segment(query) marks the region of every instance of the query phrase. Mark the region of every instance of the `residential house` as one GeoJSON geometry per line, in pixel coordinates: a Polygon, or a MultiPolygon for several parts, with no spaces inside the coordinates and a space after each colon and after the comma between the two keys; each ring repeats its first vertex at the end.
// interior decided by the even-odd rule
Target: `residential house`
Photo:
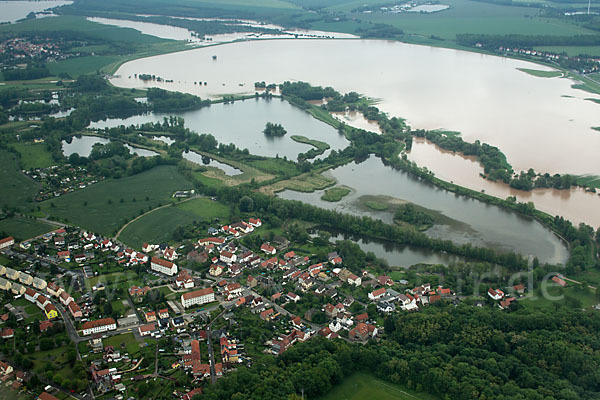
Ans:
{"type": "Polygon", "coordinates": [[[368,294],[368,298],[372,301],[377,300],[386,294],[386,289],[384,288],[380,288],[373,291],[368,294]]]}
{"type": "Polygon", "coordinates": [[[19,282],[24,285],[32,285],[33,283],[33,277],[30,275],[23,272],[21,272],[19,276],[19,282]]]}
{"type": "Polygon", "coordinates": [[[500,300],[504,297],[504,293],[499,289],[495,289],[491,288],[489,289],[488,290],[488,295],[494,300],[500,300]]]}
{"type": "Polygon", "coordinates": [[[39,328],[40,332],[44,332],[53,326],[53,324],[50,320],[39,321],[39,328]]]}
{"type": "Polygon", "coordinates": [[[362,281],[361,277],[356,276],[355,274],[350,274],[348,277],[348,284],[356,286],[360,286],[362,281]]]}
{"type": "Polygon", "coordinates": [[[364,341],[377,335],[377,328],[373,325],[362,323],[358,323],[356,327],[349,332],[349,337],[351,340],[364,341]]]}
{"type": "Polygon", "coordinates": [[[271,307],[270,309],[265,310],[260,313],[260,318],[265,321],[268,321],[274,318],[274,311],[271,307]]]}
{"type": "Polygon", "coordinates": [[[229,251],[225,250],[220,253],[220,255],[219,260],[224,263],[228,265],[230,265],[235,262],[236,262],[237,258],[237,256],[233,253],[229,251]]]}
{"type": "Polygon", "coordinates": [[[265,243],[261,245],[260,250],[269,255],[275,255],[276,253],[276,248],[267,243],[265,243]]]}
{"type": "Polygon", "coordinates": [[[67,306],[70,302],[74,301],[73,297],[69,294],[67,292],[63,291],[60,295],[59,298],[60,302],[64,305],[62,306],[67,306]]]}
{"type": "Polygon", "coordinates": [[[214,276],[221,276],[224,270],[222,266],[218,264],[212,264],[209,269],[209,275],[214,276]]]}
{"type": "Polygon", "coordinates": [[[288,292],[286,296],[289,300],[294,302],[295,303],[299,301],[300,300],[300,296],[292,292],[288,292]]]}
{"type": "Polygon", "coordinates": [[[147,322],[153,322],[157,320],[156,313],[155,311],[149,311],[145,313],[145,318],[147,322]]]}
{"type": "Polygon", "coordinates": [[[49,319],[53,319],[58,317],[58,311],[54,305],[50,303],[49,303],[44,306],[44,312],[47,318],[49,319]]]}
{"type": "Polygon", "coordinates": [[[47,288],[47,283],[45,280],[35,277],[37,278],[34,278],[32,283],[35,288],[39,290],[43,290],[47,288]]]}
{"type": "Polygon", "coordinates": [[[145,336],[149,335],[156,330],[156,324],[154,323],[150,323],[148,324],[142,325],[138,328],[140,336],[145,336]]]}
{"type": "Polygon", "coordinates": [[[247,278],[247,285],[251,288],[253,288],[257,286],[258,282],[252,275],[249,275],[247,278]]]}
{"type": "Polygon", "coordinates": [[[193,277],[184,269],[180,271],[177,277],[175,282],[177,287],[182,288],[189,289],[194,287],[194,282],[193,277]]]}
{"type": "Polygon", "coordinates": [[[22,285],[18,283],[11,283],[11,292],[16,295],[22,295],[24,294],[26,290],[25,286],[22,285]]]}
{"type": "Polygon", "coordinates": [[[227,299],[227,300],[231,300],[240,296],[241,296],[242,292],[242,288],[240,284],[241,283],[235,282],[234,283],[228,284],[225,288],[225,292],[227,299]]]}
{"type": "Polygon", "coordinates": [[[72,302],[70,302],[67,307],[74,318],[82,318],[83,316],[82,310],[81,309],[79,305],[74,301],[72,302]]]}
{"type": "Polygon", "coordinates": [[[12,283],[6,279],[2,278],[0,278],[0,289],[6,291],[10,290],[12,285],[12,283]]]}
{"type": "Polygon", "coordinates": [[[5,328],[0,331],[0,336],[2,339],[6,339],[13,338],[14,336],[14,330],[11,328],[5,328]]]}

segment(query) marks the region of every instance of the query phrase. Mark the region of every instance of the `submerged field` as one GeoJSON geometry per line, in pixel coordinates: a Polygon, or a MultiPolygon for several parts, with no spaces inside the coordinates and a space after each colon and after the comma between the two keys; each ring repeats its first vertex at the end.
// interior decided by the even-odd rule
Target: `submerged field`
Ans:
{"type": "Polygon", "coordinates": [[[172,194],[178,190],[187,190],[192,188],[192,184],[188,181],[172,166],[160,166],[133,176],[117,179],[111,179],[103,181],[78,191],[41,203],[42,209],[52,215],[68,222],[105,235],[112,234],[128,221],[148,211],[172,200],[172,194]]]}

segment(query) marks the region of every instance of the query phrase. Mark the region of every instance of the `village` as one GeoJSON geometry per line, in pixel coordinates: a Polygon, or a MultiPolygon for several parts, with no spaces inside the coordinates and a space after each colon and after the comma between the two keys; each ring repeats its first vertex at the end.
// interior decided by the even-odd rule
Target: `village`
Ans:
{"type": "MultiPolygon", "coordinates": [[[[403,279],[394,280],[373,266],[351,271],[337,251],[329,251],[323,260],[314,254],[306,254],[284,236],[271,234],[261,237],[262,222],[258,217],[229,224],[210,227],[204,237],[175,244],[145,242],[139,251],[124,245],[117,240],[69,226],[65,226],[36,238],[17,244],[12,237],[0,240],[0,251],[10,262],[9,266],[0,265],[0,295],[2,299],[1,336],[4,346],[34,330],[43,336],[31,340],[43,341],[47,331],[75,343],[76,356],[90,382],[90,386],[77,388],[96,396],[111,394],[118,399],[148,390],[159,390],[163,387],[151,383],[163,379],[178,398],[190,399],[207,385],[241,365],[249,367],[262,358],[280,355],[296,344],[317,336],[363,343],[385,336],[385,318],[394,313],[415,312],[442,302],[458,303],[462,300],[451,288],[403,279]]],[[[508,309],[526,292],[523,284],[508,288],[491,288],[475,305],[508,309]]],[[[17,390],[27,376],[7,359],[0,373],[17,390]]],[[[24,339],[33,350],[42,345],[24,339]]],[[[552,280],[559,285],[567,284],[558,276],[552,280]]]]}

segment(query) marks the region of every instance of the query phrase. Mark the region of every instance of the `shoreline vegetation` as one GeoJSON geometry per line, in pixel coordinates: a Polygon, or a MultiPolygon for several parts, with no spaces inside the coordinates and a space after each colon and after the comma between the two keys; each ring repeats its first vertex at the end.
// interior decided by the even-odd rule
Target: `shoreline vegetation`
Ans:
{"type": "Polygon", "coordinates": [[[330,202],[337,202],[341,200],[346,196],[351,193],[351,188],[344,186],[339,186],[328,189],[326,189],[324,193],[321,197],[322,200],[330,202]]]}

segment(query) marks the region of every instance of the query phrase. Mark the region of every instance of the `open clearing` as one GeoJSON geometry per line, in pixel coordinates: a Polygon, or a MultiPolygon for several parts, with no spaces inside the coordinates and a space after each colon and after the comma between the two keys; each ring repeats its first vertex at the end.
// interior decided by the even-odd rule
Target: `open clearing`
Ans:
{"type": "Polygon", "coordinates": [[[205,220],[211,221],[217,218],[225,219],[229,217],[229,208],[223,204],[204,198],[198,198],[179,204],[175,204],[150,213],[129,225],[121,234],[119,238],[125,243],[139,249],[144,242],[155,243],[170,241],[176,228],[180,226],[185,226],[197,221],[205,220]]]}
{"type": "Polygon", "coordinates": [[[17,207],[25,205],[23,204],[31,203],[35,194],[38,190],[38,185],[32,180],[20,172],[17,163],[16,155],[4,150],[0,150],[0,165],[4,166],[0,170],[0,187],[2,187],[2,196],[0,206],[17,207]]]}
{"type": "Polygon", "coordinates": [[[17,143],[12,146],[21,154],[21,161],[24,169],[46,168],[56,164],[52,158],[51,154],[44,143],[17,143]]]}
{"type": "Polygon", "coordinates": [[[438,399],[434,396],[429,394],[417,392],[406,388],[402,386],[386,382],[366,373],[356,373],[345,379],[343,383],[333,388],[327,395],[320,398],[320,400],[369,400],[373,399],[382,400],[429,400],[438,399]]]}
{"type": "Polygon", "coordinates": [[[0,232],[4,232],[8,235],[13,236],[19,241],[35,237],[56,229],[56,227],[54,226],[38,220],[20,217],[14,217],[0,220],[0,232]]]}

